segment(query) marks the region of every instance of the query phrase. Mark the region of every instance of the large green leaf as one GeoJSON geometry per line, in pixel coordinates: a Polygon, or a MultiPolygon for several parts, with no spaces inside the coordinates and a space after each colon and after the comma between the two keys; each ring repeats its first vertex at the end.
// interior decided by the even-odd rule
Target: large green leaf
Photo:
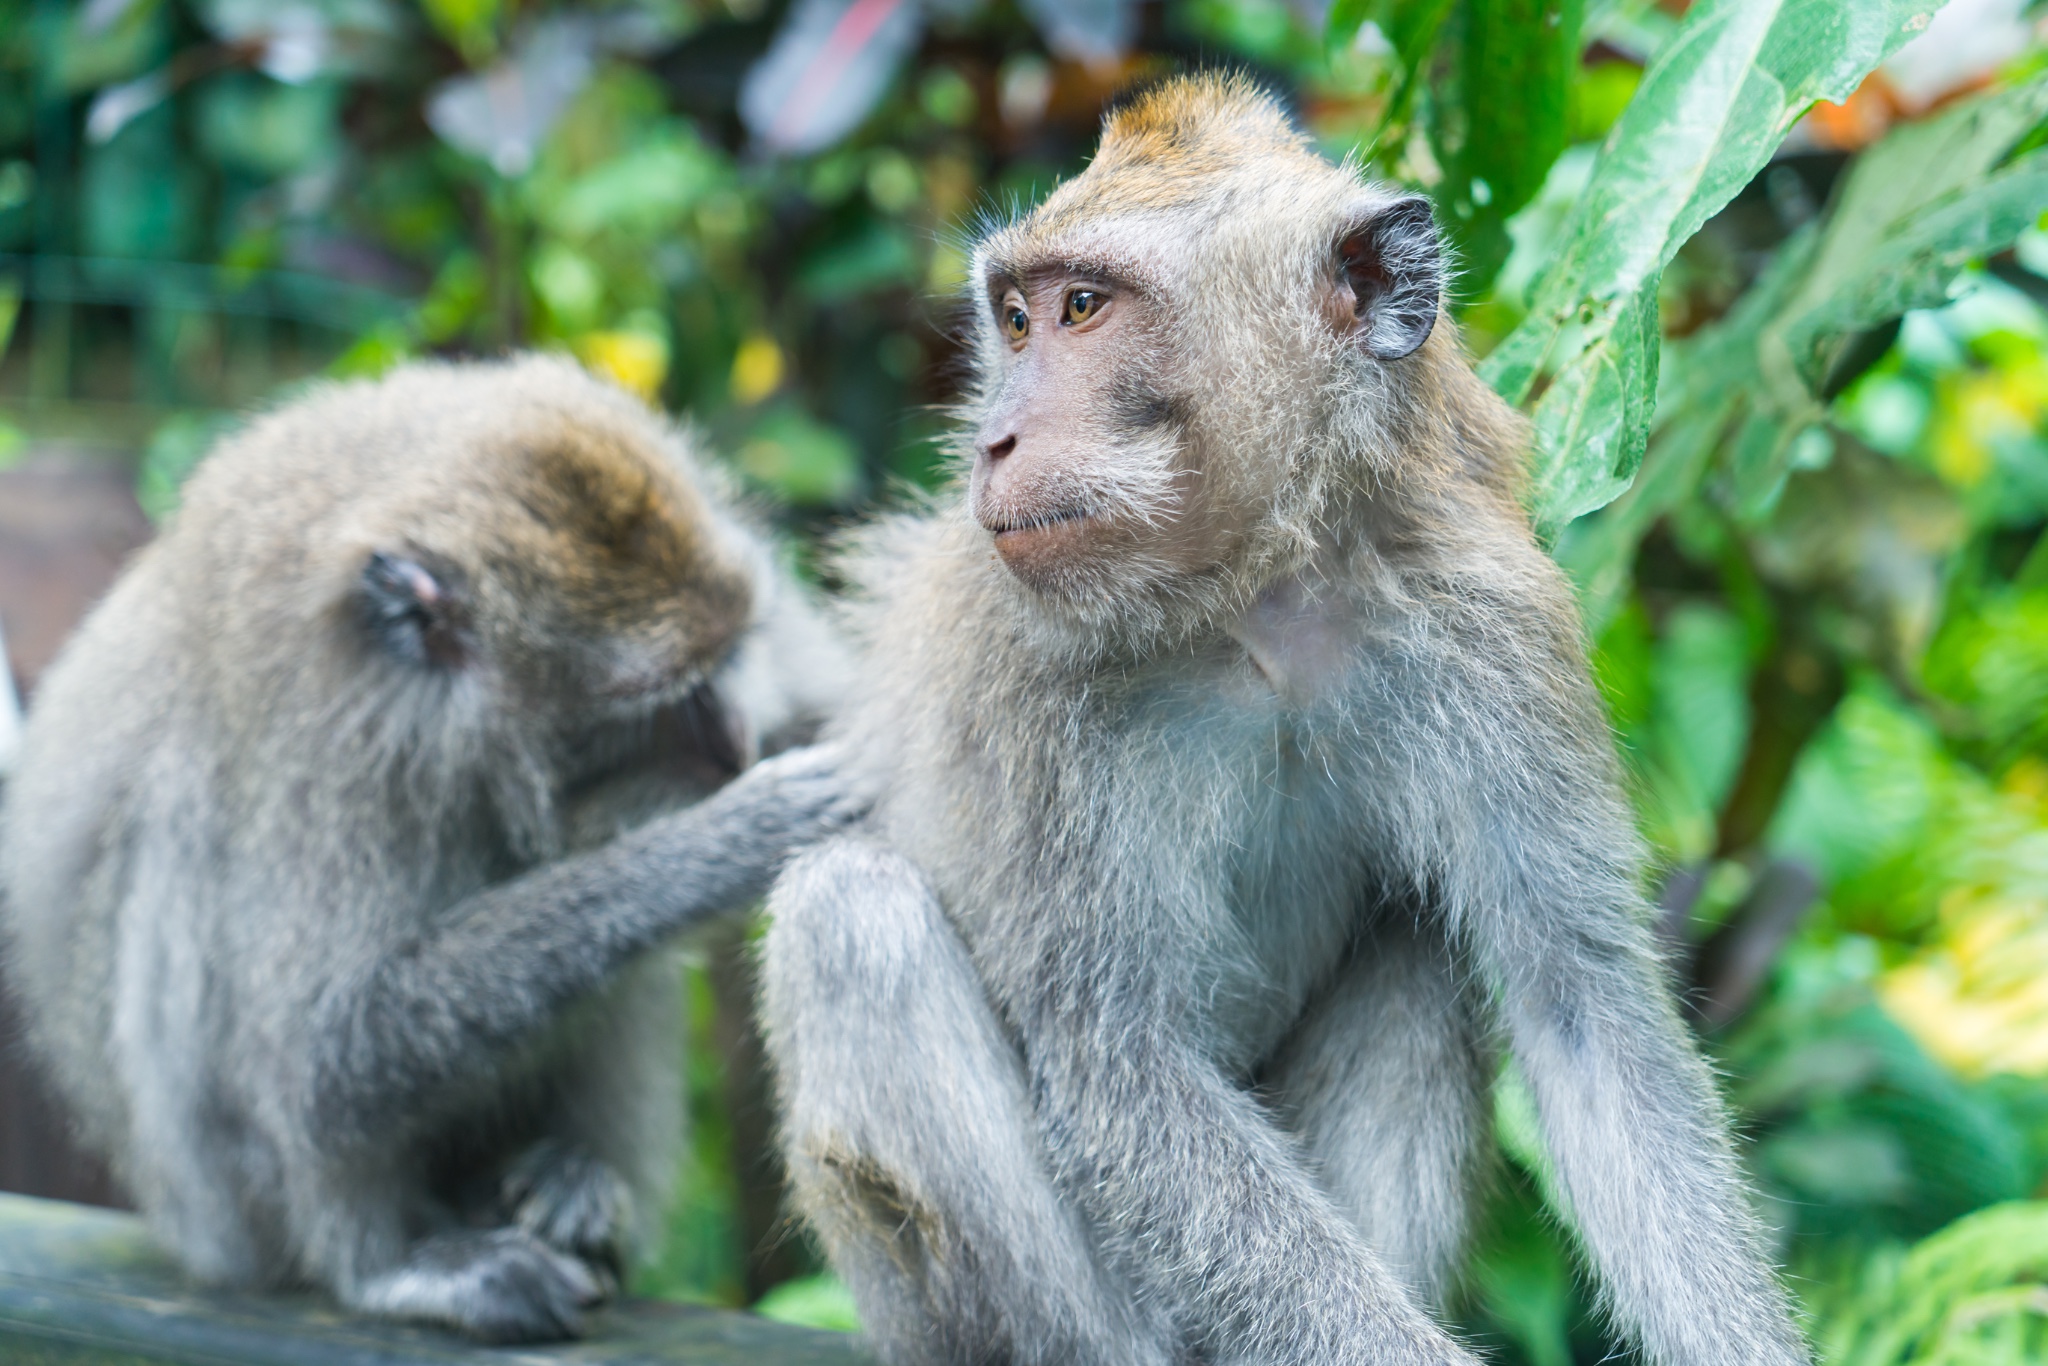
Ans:
{"type": "Polygon", "coordinates": [[[1325,26],[1325,42],[1332,50],[1353,43],[1365,22],[1372,21],[1387,39],[1404,70],[1413,69],[1432,46],[1451,0],[1333,0],[1325,26]]]}
{"type": "Polygon", "coordinates": [[[1956,272],[1970,260],[2003,249],[2048,206],[2048,153],[2034,152],[2000,169],[2008,152],[2048,114],[2048,75],[1955,107],[1922,123],[1904,125],[1857,160],[1831,212],[1825,236],[1799,290],[1763,338],[1766,372],[1781,383],[1802,380],[1814,393],[1821,390],[1842,340],[1913,308],[1941,304],[1956,272]]]}
{"type": "Polygon", "coordinates": [[[1646,73],[1635,97],[1605,142],[1591,181],[1562,236],[1563,250],[1538,286],[1528,318],[1485,361],[1482,373],[1513,403],[1534,402],[1537,436],[1534,517],[1546,534],[1611,500],[1628,486],[1646,446],[1656,363],[1655,293],[1661,272],[1681,244],[1760,170],[1795,121],[1818,99],[1845,99],[1869,70],[1926,25],[1942,0],[1700,0],[1646,73]]]}
{"type": "Polygon", "coordinates": [[[1818,237],[1811,227],[1786,242],[1763,273],[1725,318],[1682,341],[1670,343],[1655,418],[1656,436],[1638,476],[1620,497],[1594,514],[1562,526],[1554,550],[1578,585],[1589,628],[1598,633],[1627,593],[1633,550],[1651,525],[1692,493],[1715,455],[1732,434],[1749,424],[1756,378],[1757,337],[1799,283],[1818,237]]]}
{"type": "Polygon", "coordinates": [[[1448,77],[1439,87],[1430,130],[1446,175],[1436,193],[1460,251],[1462,284],[1469,293],[1484,290],[1508,255],[1507,219],[1534,197],[1567,140],[1570,85],[1578,64],[1583,0],[1464,0],[1456,30],[1457,59],[1443,64],[1448,77]]]}
{"type": "Polygon", "coordinates": [[[2000,167],[2000,160],[2048,115],[2048,75],[1958,106],[1924,123],[1903,125],[1860,158],[1829,214],[1824,233],[1800,278],[1799,287],[1755,337],[1754,377],[1748,387],[1756,396],[1756,422],[1769,430],[1729,459],[1729,490],[1737,514],[1754,516],[1770,506],[1790,471],[1797,431],[1819,418],[1833,367],[1862,332],[1912,309],[1943,304],[1955,279],[1970,262],[2005,248],[2048,206],[2048,151],[2035,150],[2000,167]]]}
{"type": "MultiPolygon", "coordinates": [[[[1605,622],[1625,589],[1629,556],[1651,523],[1691,494],[1717,453],[1723,458],[1732,510],[1749,517],[1766,511],[1785,482],[1801,435],[1826,416],[1822,396],[1837,358],[1860,334],[1912,308],[1938,305],[1968,261],[2004,249],[2048,202],[2048,152],[2035,151],[1999,164],[2048,114],[2048,76],[1953,108],[1924,122],[1903,125],[1858,159],[1824,220],[1784,243],[1770,267],[1725,319],[1664,350],[1672,380],[1663,387],[1650,453],[1633,485],[1609,506],[1560,530],[1556,553],[1579,584],[1590,622],[1605,622]]],[[[1590,456],[1545,467],[1538,500],[1568,500],[1596,486],[1605,469],[1590,456]]],[[[1547,438],[1544,408],[1538,405],[1538,432],[1547,438]]]]}
{"type": "Polygon", "coordinates": [[[2013,1201],[1973,1213],[1925,1239],[1903,1257],[1888,1253],[1871,1258],[1862,1275],[1856,1299],[1826,1325],[1822,1340],[1825,1360],[1847,1366],[2003,1366],[2040,1361],[2048,1346],[2048,1321],[2041,1313],[2041,1283],[2048,1275],[2048,1201],[2013,1201]]]}

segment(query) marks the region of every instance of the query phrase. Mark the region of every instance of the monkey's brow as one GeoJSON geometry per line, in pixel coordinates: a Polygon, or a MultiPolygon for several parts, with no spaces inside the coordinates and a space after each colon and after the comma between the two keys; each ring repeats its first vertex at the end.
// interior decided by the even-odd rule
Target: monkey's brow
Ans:
{"type": "Polygon", "coordinates": [[[1007,289],[1021,289],[1053,279],[1083,280],[1103,285],[1114,291],[1149,296],[1157,292],[1153,283],[1130,268],[1129,263],[1082,257],[1035,259],[1027,263],[991,263],[987,284],[991,300],[998,300],[1007,289]]]}

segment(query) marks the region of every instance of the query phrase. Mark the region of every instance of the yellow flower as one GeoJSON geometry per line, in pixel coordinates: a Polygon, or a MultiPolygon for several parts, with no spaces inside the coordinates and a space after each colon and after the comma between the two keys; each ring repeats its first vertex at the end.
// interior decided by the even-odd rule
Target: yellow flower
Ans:
{"type": "Polygon", "coordinates": [[[775,341],[766,334],[757,333],[744,340],[736,353],[730,377],[730,391],[735,401],[743,405],[752,405],[765,398],[779,387],[784,377],[785,365],[783,354],[775,341]]]}
{"type": "Polygon", "coordinates": [[[667,344],[662,338],[638,331],[594,331],[580,335],[573,344],[575,352],[587,368],[651,402],[657,399],[668,368],[669,357],[667,344]]]}
{"type": "Polygon", "coordinates": [[[1883,975],[1877,987],[1884,1006],[1930,1053],[1961,1074],[1973,1077],[2002,1072],[2033,1076],[2048,1075],[2048,900],[1963,889],[1944,897],[1939,935],[1910,961],[1883,975]]]}
{"type": "Polygon", "coordinates": [[[1961,375],[1942,385],[1937,417],[1931,437],[1931,455],[1938,474],[1960,488],[1973,486],[1992,473],[1995,442],[2032,431],[2042,416],[2043,390],[2048,387],[2048,366],[2037,358],[2031,362],[1961,375]]]}

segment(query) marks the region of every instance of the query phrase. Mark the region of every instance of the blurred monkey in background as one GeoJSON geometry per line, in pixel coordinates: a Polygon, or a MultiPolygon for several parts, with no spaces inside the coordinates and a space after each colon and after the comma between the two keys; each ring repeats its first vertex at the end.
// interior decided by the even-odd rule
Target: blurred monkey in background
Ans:
{"type": "Polygon", "coordinates": [[[1807,1358],[1749,1206],[1709,1074],[1677,1017],[1650,947],[1636,840],[1568,584],[1534,541],[1522,507],[1524,424],[1475,376],[1441,307],[1446,267],[1428,204],[1321,160],[1271,101],[1240,79],[1204,75],[1170,82],[1111,113],[1094,163],[975,252],[976,358],[964,486],[926,513],[878,523],[850,551],[865,674],[836,733],[884,792],[864,829],[798,857],[771,893],[761,996],[795,1194],[890,1362],[1442,1366],[1476,1359],[1432,1317],[1458,1267],[1474,1179],[1486,1160],[1497,1041],[1520,1062],[1573,1220],[1617,1322],[1659,1366],[1790,1366],[1807,1358]]]}
{"type": "Polygon", "coordinates": [[[6,801],[0,847],[7,966],[37,1046],[92,1146],[106,1154],[162,1237],[201,1279],[230,1285],[323,1284],[357,1310],[444,1323],[500,1342],[565,1336],[615,1284],[666,1193],[681,1125],[674,935],[758,894],[790,848],[837,826],[855,809],[826,750],[798,750],[742,768],[814,729],[844,677],[839,649],[803,597],[707,481],[683,436],[630,397],[555,359],[406,367],[379,381],[328,386],[249,425],[202,464],[168,530],[140,554],[42,681],[6,801]]]}

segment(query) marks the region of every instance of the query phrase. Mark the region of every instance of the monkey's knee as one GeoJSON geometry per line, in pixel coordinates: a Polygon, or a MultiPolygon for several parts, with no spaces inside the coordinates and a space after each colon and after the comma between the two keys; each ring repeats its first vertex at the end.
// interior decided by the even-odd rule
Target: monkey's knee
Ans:
{"type": "Polygon", "coordinates": [[[844,1254],[852,1246],[867,1254],[882,1254],[900,1273],[917,1278],[945,1241],[942,1217],[933,1204],[916,1192],[903,1174],[836,1134],[813,1132],[791,1143],[788,1157],[795,1204],[835,1251],[844,1254]]]}
{"type": "Polygon", "coordinates": [[[777,1017],[800,1000],[820,1006],[867,1005],[917,987],[935,958],[961,950],[923,873],[910,861],[875,843],[841,838],[819,846],[794,860],[776,882],[766,903],[770,923],[763,947],[763,1002],[770,1016],[777,1017]]]}

